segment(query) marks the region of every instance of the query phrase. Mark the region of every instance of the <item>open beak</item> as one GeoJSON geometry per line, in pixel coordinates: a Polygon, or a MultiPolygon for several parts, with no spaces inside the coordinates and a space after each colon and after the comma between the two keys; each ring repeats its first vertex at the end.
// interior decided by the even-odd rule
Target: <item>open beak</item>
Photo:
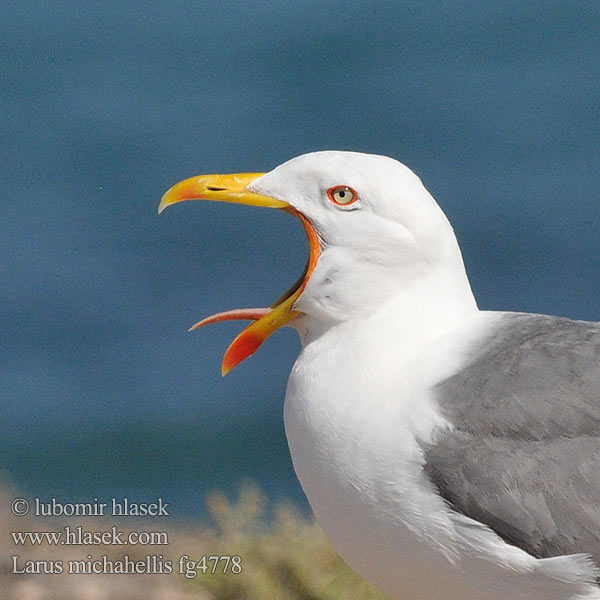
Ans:
{"type": "Polygon", "coordinates": [[[185,200],[210,200],[281,209],[299,218],[307,235],[309,244],[309,258],[305,269],[298,281],[269,308],[237,309],[215,314],[199,321],[189,330],[193,330],[208,324],[222,321],[244,319],[253,321],[231,343],[224,356],[222,364],[222,374],[225,375],[246,358],[255,352],[269,335],[292,319],[301,314],[292,307],[305,287],[317,261],[320,250],[319,240],[316,232],[306,217],[286,202],[267,196],[255,193],[247,189],[252,182],[262,175],[262,173],[242,173],[227,175],[201,175],[184,180],[169,189],[162,198],[158,210],[159,214],[168,206],[185,200]]]}

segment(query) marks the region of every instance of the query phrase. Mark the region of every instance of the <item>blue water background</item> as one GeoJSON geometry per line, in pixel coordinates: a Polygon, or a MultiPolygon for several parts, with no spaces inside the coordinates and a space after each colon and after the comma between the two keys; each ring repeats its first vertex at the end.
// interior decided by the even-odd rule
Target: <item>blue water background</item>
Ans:
{"type": "Polygon", "coordinates": [[[292,470],[283,431],[282,406],[286,379],[300,344],[292,330],[277,331],[257,354],[224,379],[219,376],[221,355],[241,325],[224,323],[192,334],[185,330],[202,316],[228,308],[268,305],[301,273],[308,252],[301,225],[287,215],[241,206],[189,203],[155,214],[162,193],[176,181],[198,173],[266,171],[294,155],[318,149],[347,149],[393,155],[417,171],[454,224],[481,308],[535,311],[600,321],[600,3],[595,1],[317,2],[183,2],[34,2],[5,0],[0,21],[1,96],[0,345],[0,466],[6,479],[28,494],[71,501],[126,496],[142,501],[161,495],[180,517],[201,517],[205,494],[216,487],[232,494],[246,475],[257,479],[270,495],[305,502],[292,470]]]}

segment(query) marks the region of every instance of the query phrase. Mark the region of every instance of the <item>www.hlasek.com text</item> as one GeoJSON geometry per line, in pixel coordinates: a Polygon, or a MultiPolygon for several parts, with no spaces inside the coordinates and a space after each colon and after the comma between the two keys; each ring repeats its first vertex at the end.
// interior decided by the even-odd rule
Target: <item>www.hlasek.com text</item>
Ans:
{"type": "Polygon", "coordinates": [[[45,544],[52,545],[68,545],[72,546],[93,545],[168,545],[168,533],[163,531],[133,531],[127,532],[119,531],[115,525],[105,531],[89,531],[80,526],[73,527],[67,526],[58,531],[22,531],[10,533],[14,544],[20,546],[30,545],[37,546],[45,544]]]}

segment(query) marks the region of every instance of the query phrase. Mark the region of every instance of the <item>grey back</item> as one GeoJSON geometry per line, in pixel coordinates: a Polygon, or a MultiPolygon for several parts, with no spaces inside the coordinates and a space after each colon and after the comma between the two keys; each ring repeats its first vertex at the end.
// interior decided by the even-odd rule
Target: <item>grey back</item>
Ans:
{"type": "Polygon", "coordinates": [[[426,472],[441,494],[455,510],[487,525],[507,542],[519,546],[537,558],[587,552],[600,566],[600,324],[542,315],[505,313],[494,330],[473,348],[467,365],[460,372],[435,387],[435,395],[441,411],[454,426],[454,430],[439,433],[434,444],[426,448],[426,472]]]}

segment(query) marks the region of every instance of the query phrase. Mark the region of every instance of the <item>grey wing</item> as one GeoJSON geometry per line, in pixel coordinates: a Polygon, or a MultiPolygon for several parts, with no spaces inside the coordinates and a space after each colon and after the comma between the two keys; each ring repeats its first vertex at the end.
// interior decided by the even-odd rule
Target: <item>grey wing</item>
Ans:
{"type": "Polygon", "coordinates": [[[454,376],[435,387],[435,395],[441,411],[454,426],[452,430],[439,433],[434,444],[426,448],[426,472],[441,494],[453,508],[488,526],[509,543],[519,546],[537,558],[587,552],[600,566],[600,324],[539,315],[505,313],[495,330],[473,352],[469,364],[454,376]]]}

